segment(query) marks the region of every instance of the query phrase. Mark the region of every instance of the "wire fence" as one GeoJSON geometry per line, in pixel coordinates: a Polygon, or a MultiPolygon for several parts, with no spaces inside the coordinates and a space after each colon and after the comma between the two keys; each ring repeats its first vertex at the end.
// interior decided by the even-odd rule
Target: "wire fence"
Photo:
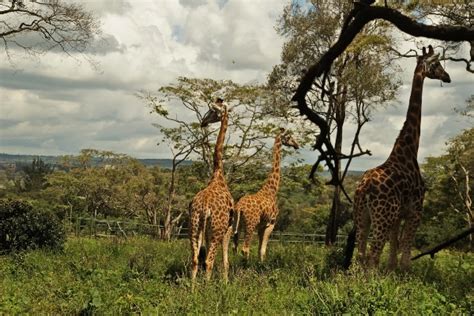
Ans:
{"type": "MultiPolygon", "coordinates": [[[[110,238],[127,238],[133,236],[144,236],[159,237],[164,228],[163,226],[134,221],[127,221],[107,219],[100,219],[79,217],[70,219],[66,224],[70,232],[77,236],[84,236],[110,238]]],[[[270,237],[270,242],[291,243],[304,243],[325,244],[325,234],[310,234],[294,232],[278,231],[274,231],[270,237]]],[[[184,227],[174,227],[171,233],[171,239],[183,239],[188,238],[188,229],[184,227]]],[[[337,235],[336,244],[341,245],[345,243],[347,235],[337,235]]],[[[240,234],[242,239],[243,234],[240,234]]]]}

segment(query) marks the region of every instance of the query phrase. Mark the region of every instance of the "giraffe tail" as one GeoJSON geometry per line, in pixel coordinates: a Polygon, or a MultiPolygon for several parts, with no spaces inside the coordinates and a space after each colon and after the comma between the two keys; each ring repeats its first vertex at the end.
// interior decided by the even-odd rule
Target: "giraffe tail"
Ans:
{"type": "MultiPolygon", "coordinates": [[[[358,224],[361,222],[362,218],[367,218],[369,215],[366,207],[367,201],[367,197],[366,193],[369,188],[370,190],[370,185],[366,185],[356,189],[353,208],[353,227],[347,237],[346,244],[344,250],[344,258],[342,263],[342,267],[347,270],[352,263],[352,259],[354,254],[355,245],[357,237],[357,232],[358,224]]],[[[365,229],[360,227],[359,227],[359,229],[365,229]]],[[[362,242],[361,240],[357,242],[362,242]]]]}
{"type": "Polygon", "coordinates": [[[344,250],[344,257],[342,265],[342,267],[346,270],[349,268],[352,262],[353,255],[355,247],[356,233],[356,226],[354,225],[350,233],[348,234],[346,244],[344,250]]]}
{"type": "Polygon", "coordinates": [[[234,253],[236,253],[238,248],[239,236],[239,228],[241,212],[240,210],[236,208],[235,213],[235,219],[233,222],[233,249],[234,253]]]}
{"type": "Polygon", "coordinates": [[[198,263],[199,261],[204,271],[206,269],[205,264],[206,259],[207,255],[207,250],[206,246],[208,246],[206,243],[206,238],[207,224],[208,212],[206,212],[201,218],[202,223],[200,237],[200,241],[199,243],[200,245],[198,257],[198,263]]]}
{"type": "Polygon", "coordinates": [[[206,211],[202,215],[200,219],[201,223],[200,224],[200,231],[201,229],[199,236],[200,240],[199,241],[200,246],[199,249],[198,261],[199,261],[202,268],[204,270],[206,269],[207,245],[206,241],[207,241],[206,235],[207,229],[207,218],[208,218],[210,214],[209,207],[206,207],[206,211]]]}

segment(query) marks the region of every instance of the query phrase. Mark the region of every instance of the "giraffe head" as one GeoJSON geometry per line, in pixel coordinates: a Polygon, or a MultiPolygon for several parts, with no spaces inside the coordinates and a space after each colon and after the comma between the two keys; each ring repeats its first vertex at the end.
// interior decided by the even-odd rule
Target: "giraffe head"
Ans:
{"type": "Polygon", "coordinates": [[[281,140],[283,145],[291,147],[298,150],[299,146],[296,140],[294,139],[289,131],[284,129],[285,128],[280,128],[280,134],[281,140]]]}
{"type": "Polygon", "coordinates": [[[437,79],[450,84],[451,80],[449,74],[445,71],[441,64],[439,60],[439,54],[434,54],[433,46],[429,45],[428,48],[428,53],[425,47],[423,47],[422,52],[422,56],[419,56],[417,62],[422,68],[423,76],[427,77],[431,79],[437,79]]]}
{"type": "Polygon", "coordinates": [[[221,121],[221,117],[224,112],[225,112],[226,108],[223,99],[219,98],[217,98],[214,104],[211,105],[209,110],[204,116],[201,123],[201,127],[207,127],[209,124],[221,121]]]}

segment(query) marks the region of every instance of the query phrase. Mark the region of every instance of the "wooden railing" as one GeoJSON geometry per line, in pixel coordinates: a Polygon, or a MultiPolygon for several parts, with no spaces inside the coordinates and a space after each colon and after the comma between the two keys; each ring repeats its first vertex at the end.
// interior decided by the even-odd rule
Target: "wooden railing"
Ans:
{"type": "MultiPolygon", "coordinates": [[[[141,222],[106,219],[81,218],[74,218],[66,223],[70,232],[77,236],[85,236],[106,237],[104,238],[115,237],[126,238],[132,236],[144,235],[155,236],[159,236],[159,231],[164,228],[159,225],[154,225],[141,222]]],[[[275,231],[271,235],[270,242],[293,243],[309,243],[324,244],[325,235],[321,234],[308,234],[295,232],[275,231]]],[[[173,239],[181,239],[188,238],[188,229],[184,227],[176,227],[171,235],[173,239]]],[[[341,244],[345,243],[347,235],[337,235],[336,244],[341,244]]],[[[243,237],[243,233],[240,233],[241,237],[243,237]]]]}

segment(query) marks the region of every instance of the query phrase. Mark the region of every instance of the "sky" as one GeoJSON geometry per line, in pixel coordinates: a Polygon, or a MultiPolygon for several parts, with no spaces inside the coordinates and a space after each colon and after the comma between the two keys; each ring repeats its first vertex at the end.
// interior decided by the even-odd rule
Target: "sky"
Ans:
{"type": "MultiPolygon", "coordinates": [[[[279,64],[282,47],[285,41],[275,30],[277,20],[288,0],[97,0],[80,2],[100,19],[102,27],[102,38],[94,42],[86,57],[91,59],[98,65],[94,66],[82,57],[73,58],[53,52],[34,58],[19,54],[10,62],[0,51],[0,152],[12,154],[27,154],[50,155],[77,154],[82,148],[93,148],[125,153],[138,158],[170,158],[169,148],[156,145],[160,138],[159,131],[152,124],[158,120],[134,94],[141,89],[154,91],[175,81],[178,76],[219,79],[229,79],[242,84],[259,82],[263,83],[274,65],[279,64]]],[[[470,95],[474,93],[474,76],[465,71],[462,64],[446,61],[446,69],[451,76],[452,82],[441,87],[439,81],[425,80],[419,160],[423,161],[426,156],[443,154],[447,140],[472,124],[454,112],[453,107],[462,107],[470,95]]],[[[412,57],[400,61],[402,85],[396,101],[379,110],[362,131],[361,144],[372,151],[373,156],[354,159],[351,170],[363,170],[377,166],[386,159],[405,118],[415,61],[412,57]]],[[[288,159],[300,158],[309,163],[315,162],[317,154],[307,147],[288,159]]],[[[345,142],[349,143],[354,127],[349,125],[345,132],[345,142]]],[[[414,48],[413,44],[406,42],[400,50],[414,48]]]]}

